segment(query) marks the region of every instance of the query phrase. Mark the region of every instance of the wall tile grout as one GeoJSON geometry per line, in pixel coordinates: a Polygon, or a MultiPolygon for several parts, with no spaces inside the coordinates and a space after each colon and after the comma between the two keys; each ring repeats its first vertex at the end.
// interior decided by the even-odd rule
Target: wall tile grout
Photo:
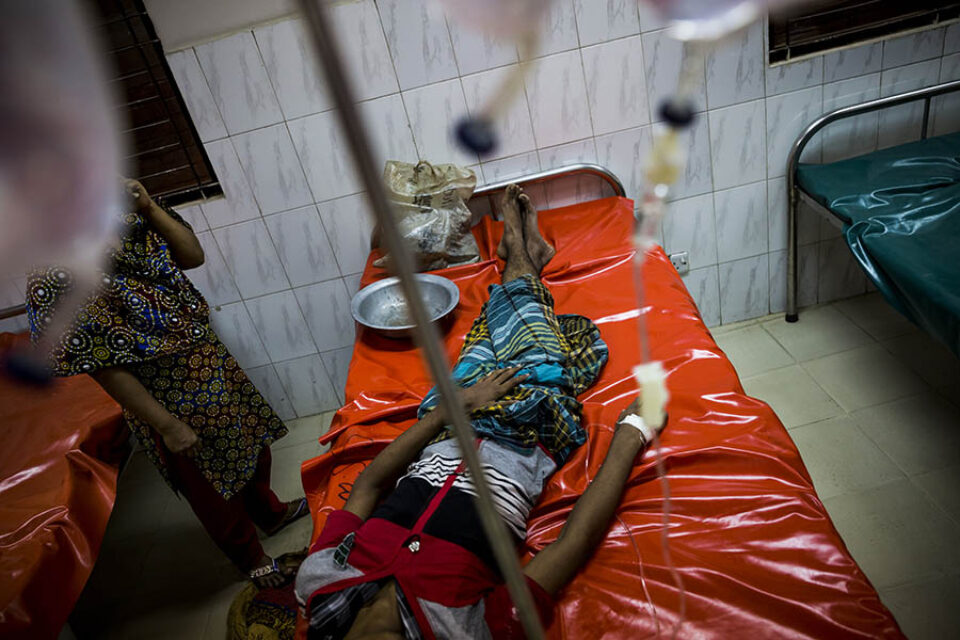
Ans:
{"type": "MultiPolygon", "coordinates": [[[[719,246],[719,235],[721,221],[717,218],[715,198],[718,194],[741,187],[756,186],[756,182],[764,182],[763,189],[765,198],[763,205],[766,216],[767,229],[764,230],[764,239],[765,251],[758,253],[751,252],[734,260],[721,261],[718,254],[715,261],[698,266],[697,271],[703,271],[702,278],[707,278],[707,283],[703,284],[711,289],[706,295],[717,300],[719,304],[717,309],[721,317],[736,317],[739,313],[729,310],[730,300],[726,300],[720,295],[723,290],[721,279],[721,266],[744,260],[755,260],[759,269],[763,269],[758,258],[765,255],[767,278],[765,285],[757,284],[767,287],[766,312],[772,308],[771,299],[774,289],[771,285],[770,277],[773,273],[776,261],[781,250],[771,251],[769,230],[773,222],[774,211],[780,216],[779,203],[774,207],[769,206],[771,193],[770,179],[776,179],[767,176],[768,162],[764,162],[763,177],[755,180],[718,189],[714,167],[713,156],[717,149],[714,138],[716,122],[711,122],[711,116],[716,112],[721,113],[725,110],[762,100],[762,118],[752,124],[756,126],[762,123],[763,154],[765,158],[770,154],[770,139],[767,135],[768,115],[767,107],[772,99],[782,100],[799,93],[816,88],[819,90],[819,104],[808,107],[818,115],[824,111],[825,86],[869,75],[861,73],[838,80],[832,80],[828,82],[825,68],[821,72],[816,82],[809,86],[788,91],[778,91],[775,86],[767,87],[767,76],[770,72],[765,59],[759,69],[761,81],[759,95],[748,100],[744,99],[738,94],[733,102],[719,107],[711,107],[707,87],[707,63],[710,54],[704,54],[704,63],[699,71],[704,88],[706,99],[698,115],[707,119],[701,129],[706,137],[706,141],[697,141],[696,149],[706,154],[703,165],[708,174],[702,178],[698,177],[691,183],[707,190],[693,194],[694,188],[676,201],[680,201],[709,194],[714,207],[714,229],[712,239],[705,241],[715,247],[719,246]]],[[[241,162],[234,144],[234,138],[283,124],[286,135],[292,142],[293,138],[290,123],[321,115],[330,112],[331,108],[303,114],[293,118],[288,118],[283,106],[280,102],[277,87],[277,69],[266,71],[261,42],[254,27],[240,31],[249,31],[253,40],[253,45],[260,64],[264,68],[270,92],[280,109],[281,120],[270,124],[241,131],[232,132],[228,131],[228,135],[204,141],[204,144],[217,143],[223,144],[224,140],[230,140],[230,148],[227,152],[232,152],[240,168],[242,177],[249,185],[252,200],[251,204],[256,206],[257,216],[250,220],[238,221],[231,221],[226,224],[210,225],[208,220],[209,231],[217,249],[224,257],[226,272],[236,287],[236,278],[230,265],[231,261],[227,260],[214,234],[222,233],[222,229],[259,219],[266,229],[272,247],[280,256],[278,241],[266,223],[271,217],[315,206],[315,214],[320,218],[320,228],[327,239],[324,253],[332,256],[331,266],[336,264],[336,270],[339,276],[331,277],[294,287],[290,277],[288,266],[280,259],[280,265],[286,281],[287,288],[266,294],[245,298],[241,292],[238,302],[245,302],[285,291],[294,292],[299,289],[322,283],[328,283],[339,280],[348,293],[351,291],[348,281],[355,282],[357,274],[346,274],[344,268],[341,264],[342,259],[334,249],[334,239],[325,216],[334,202],[348,198],[353,198],[364,193],[361,187],[357,187],[359,190],[332,198],[319,199],[308,177],[301,151],[304,149],[293,143],[293,156],[300,167],[301,173],[306,182],[312,202],[282,210],[265,213],[253,189],[249,174],[251,170],[241,162]]],[[[424,157],[423,141],[412,135],[410,112],[407,102],[404,98],[412,92],[455,80],[459,87],[459,95],[469,107],[463,79],[516,65],[523,66],[538,64],[560,56],[569,56],[575,49],[577,57],[580,78],[585,88],[589,86],[583,53],[583,49],[588,49],[637,37],[641,46],[645,40],[649,40],[648,34],[662,34],[666,28],[661,28],[644,31],[644,25],[637,11],[639,31],[604,39],[584,46],[581,34],[582,21],[576,5],[572,1],[562,9],[572,11],[572,18],[567,22],[558,22],[559,27],[565,29],[561,35],[562,41],[573,46],[554,51],[541,53],[530,59],[521,59],[519,50],[513,49],[517,60],[501,64],[498,57],[492,56],[493,66],[466,74],[462,72],[463,66],[461,56],[454,44],[453,31],[450,26],[450,19],[444,14],[442,28],[446,28],[446,40],[452,53],[456,76],[441,80],[418,83],[409,87],[400,87],[397,63],[398,59],[387,38],[386,26],[380,5],[374,1],[372,16],[367,18],[370,26],[374,26],[372,21],[376,19],[379,35],[387,45],[386,57],[381,58],[384,65],[389,64],[389,69],[383,68],[385,74],[391,75],[396,82],[395,88],[382,95],[364,99],[361,103],[366,103],[398,96],[401,102],[406,130],[411,131],[412,149],[418,158],[424,157]]],[[[594,108],[591,103],[588,89],[585,112],[579,112],[577,126],[582,127],[584,131],[578,131],[579,138],[543,147],[542,138],[551,132],[532,127],[535,108],[540,107],[532,101],[529,89],[529,79],[524,80],[522,98],[526,103],[526,118],[530,120],[533,148],[524,152],[498,158],[478,159],[476,169],[481,177],[481,183],[492,181],[496,166],[529,157],[534,166],[547,169],[564,164],[564,162],[547,163],[549,150],[555,147],[579,144],[583,146],[587,153],[599,162],[613,165],[617,164],[616,154],[623,151],[604,151],[605,157],[600,157],[601,147],[598,138],[602,138],[608,142],[631,132],[639,136],[645,127],[648,132],[641,135],[648,135],[657,122],[656,105],[650,106],[649,121],[638,126],[620,127],[598,136],[595,120],[594,108]],[[580,119],[589,124],[589,129],[580,122],[580,119]]],[[[823,299],[823,292],[819,285],[828,279],[820,274],[828,274],[831,268],[836,268],[832,255],[825,254],[822,250],[825,242],[834,242],[830,237],[820,238],[818,233],[817,239],[802,246],[809,247],[814,246],[818,248],[816,259],[818,299],[823,299]]],[[[642,52],[643,64],[639,65],[639,73],[648,97],[653,95],[646,67],[646,52],[642,52]]],[[[206,90],[211,92],[207,71],[199,61],[199,56],[195,47],[189,47],[190,54],[200,69],[206,90]]],[[[209,117],[219,119],[226,131],[226,125],[218,102],[214,99],[211,113],[209,117]]],[[[889,68],[882,68],[875,73],[882,74],[924,61],[919,60],[889,68]]],[[[941,45],[939,56],[932,56],[929,60],[940,58],[940,68],[943,68],[945,53],[945,38],[941,45]]],[[[749,50],[743,49],[738,54],[742,61],[747,56],[751,56],[756,47],[752,44],[749,50]]],[[[317,354],[328,353],[332,350],[321,352],[311,331],[310,340],[317,354]]],[[[294,295],[298,309],[309,327],[299,299],[294,295]]],[[[331,372],[326,370],[327,363],[321,358],[326,374],[332,383],[333,379],[331,372]]],[[[620,177],[626,181],[636,181],[638,177],[622,175],[620,177]]],[[[825,67],[825,55],[819,56],[821,67],[825,67]]],[[[344,215],[343,221],[348,224],[351,222],[350,217],[344,215]]],[[[635,190],[639,185],[628,184],[628,189],[635,190]]],[[[788,83],[778,82],[778,86],[792,86],[788,83]]],[[[349,212],[351,217],[360,213],[341,211],[345,214],[349,212]]],[[[623,123],[622,119],[614,123],[615,127],[623,123]]],[[[639,193],[629,193],[635,197],[639,200],[639,193]]],[[[865,134],[876,136],[876,130],[865,134]]],[[[766,30],[762,28],[764,41],[766,38],[766,30]]],[[[622,173],[626,170],[622,167],[616,167],[622,173]]],[[[204,203],[200,202],[202,214],[204,203]]],[[[258,339],[263,340],[258,332],[258,339]]],[[[436,32],[439,37],[439,26],[436,32]]],[[[274,364],[271,356],[271,367],[274,364]]],[[[559,139],[566,135],[559,135],[559,139]]],[[[683,250],[679,246],[676,250],[683,250]]],[[[247,122],[253,121],[247,118],[247,122]]]]}

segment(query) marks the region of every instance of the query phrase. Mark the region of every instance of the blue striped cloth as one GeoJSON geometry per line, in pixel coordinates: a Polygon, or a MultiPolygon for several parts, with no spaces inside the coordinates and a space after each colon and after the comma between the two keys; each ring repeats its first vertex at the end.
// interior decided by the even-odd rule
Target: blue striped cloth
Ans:
{"type": "MultiPolygon", "coordinates": [[[[587,439],[580,422],[580,404],[575,398],[593,384],[608,358],[608,350],[597,327],[587,318],[577,315],[555,315],[552,295],[538,278],[527,275],[502,285],[491,285],[489,297],[466,337],[453,376],[461,387],[469,387],[495,369],[519,366],[530,377],[497,402],[472,414],[471,422],[480,437],[489,438],[518,451],[528,451],[539,444],[549,452],[559,466],[587,439]]],[[[419,418],[436,408],[440,399],[434,387],[420,405],[419,418]]],[[[438,442],[453,436],[448,428],[432,441],[438,442]]]]}

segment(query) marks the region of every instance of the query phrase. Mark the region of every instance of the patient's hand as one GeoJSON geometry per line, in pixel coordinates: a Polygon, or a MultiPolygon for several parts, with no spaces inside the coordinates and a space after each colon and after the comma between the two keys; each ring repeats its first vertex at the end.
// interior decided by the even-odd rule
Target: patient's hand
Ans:
{"type": "Polygon", "coordinates": [[[461,398],[468,413],[484,407],[498,400],[529,377],[528,374],[516,375],[522,367],[510,367],[512,368],[498,369],[493,371],[479,380],[474,384],[462,390],[461,398]]]}

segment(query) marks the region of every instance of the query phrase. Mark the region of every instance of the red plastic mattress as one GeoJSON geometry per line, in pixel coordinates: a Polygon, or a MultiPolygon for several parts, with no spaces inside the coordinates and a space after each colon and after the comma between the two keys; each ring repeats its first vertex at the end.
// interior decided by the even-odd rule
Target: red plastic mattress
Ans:
{"type": "MultiPolygon", "coordinates": [[[[119,406],[87,375],[55,380],[49,388],[40,389],[23,385],[0,375],[0,560],[0,636],[4,638],[42,639],[57,637],[91,573],[115,500],[119,466],[128,444],[119,406]]],[[[26,337],[0,333],[0,354],[19,342],[26,342],[26,337]]]]}
{"type": "MultiPolygon", "coordinates": [[[[686,593],[681,638],[902,637],[898,626],[844,546],[815,491],[795,446],[769,405],[746,396],[733,367],[707,331],[687,290],[661,249],[650,252],[644,277],[652,356],[665,364],[671,397],[662,450],[671,492],[670,549],[686,593]]],[[[541,213],[543,234],[557,247],[557,255],[544,272],[559,313],[579,313],[594,319],[610,349],[610,359],[598,382],[580,398],[589,439],[552,478],[533,514],[521,553],[525,561],[556,538],[575,502],[598,470],[607,449],[615,419],[636,393],[630,370],[638,360],[637,302],[632,274],[632,201],[611,198],[541,213]]],[[[657,477],[655,452],[647,451],[634,469],[617,515],[604,542],[586,567],[560,595],[557,617],[547,634],[552,638],[641,638],[661,634],[668,637],[681,619],[681,602],[661,546],[663,488],[657,477]]],[[[332,441],[330,452],[303,463],[302,474],[318,535],[330,511],[342,507],[354,478],[380,449],[414,421],[417,404],[432,384],[413,345],[361,331],[355,347],[346,389],[347,404],[337,414],[325,440],[332,441]]],[[[499,264],[495,259],[442,272],[459,286],[462,299],[445,334],[448,357],[454,362],[464,336],[485,298],[488,285],[499,280],[499,264]]],[[[494,255],[502,225],[486,218],[475,231],[484,256],[494,255]]],[[[385,275],[368,263],[364,284],[385,275]]]]}

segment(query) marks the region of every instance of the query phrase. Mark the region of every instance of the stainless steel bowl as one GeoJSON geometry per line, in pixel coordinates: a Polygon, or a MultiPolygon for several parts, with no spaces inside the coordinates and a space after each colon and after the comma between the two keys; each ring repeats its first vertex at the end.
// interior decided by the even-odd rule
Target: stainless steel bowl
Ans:
{"type": "MultiPolygon", "coordinates": [[[[387,337],[396,338],[409,337],[414,326],[407,303],[397,278],[391,277],[374,283],[360,290],[352,299],[351,308],[352,315],[357,322],[387,337]]],[[[415,276],[432,322],[443,320],[459,303],[459,290],[453,282],[444,277],[428,274],[418,274],[415,276]]]]}

